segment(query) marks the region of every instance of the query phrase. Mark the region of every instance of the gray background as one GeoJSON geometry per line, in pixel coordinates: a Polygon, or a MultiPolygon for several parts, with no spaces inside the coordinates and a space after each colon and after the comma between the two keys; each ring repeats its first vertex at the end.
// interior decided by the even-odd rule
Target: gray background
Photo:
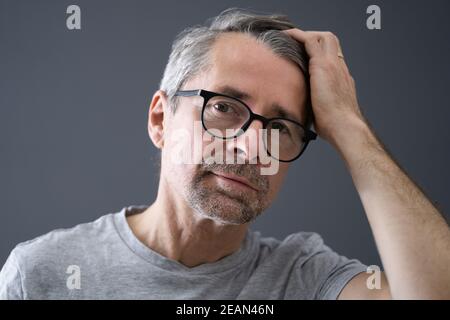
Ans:
{"type": "MultiPolygon", "coordinates": [[[[331,30],[339,36],[352,74],[356,80],[360,104],[380,138],[412,177],[444,212],[449,212],[450,200],[447,194],[450,184],[448,165],[450,161],[449,95],[450,71],[450,23],[448,16],[450,5],[448,1],[211,1],[6,1],[0,0],[0,263],[4,262],[14,245],[57,228],[74,226],[131,204],[149,204],[154,200],[157,188],[157,173],[154,165],[156,152],[147,135],[147,109],[153,93],[157,89],[174,36],[185,27],[203,22],[228,7],[237,6],[261,11],[287,13],[297,25],[308,30],[331,30]],[[382,31],[370,31],[365,26],[367,5],[376,3],[382,8],[382,31]],[[82,9],[82,31],[69,31],[66,27],[66,7],[77,3],[82,9]]],[[[320,232],[329,246],[344,255],[358,258],[366,264],[380,264],[379,258],[364,211],[350,176],[336,151],[322,139],[312,144],[301,160],[292,165],[290,174],[274,205],[252,226],[268,236],[282,237],[300,230],[320,232]]]]}

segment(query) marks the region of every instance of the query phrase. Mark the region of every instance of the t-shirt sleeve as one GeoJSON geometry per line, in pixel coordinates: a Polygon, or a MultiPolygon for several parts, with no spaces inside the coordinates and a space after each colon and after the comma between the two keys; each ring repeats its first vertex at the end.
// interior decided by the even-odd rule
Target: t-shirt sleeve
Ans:
{"type": "Polygon", "coordinates": [[[362,272],[366,272],[367,267],[359,261],[355,259],[350,259],[335,252],[330,248],[325,245],[323,245],[321,252],[319,252],[315,258],[315,263],[320,265],[317,269],[323,271],[322,275],[319,278],[319,286],[315,298],[321,300],[336,300],[340,293],[351,279],[362,272]]]}
{"type": "Polygon", "coordinates": [[[336,300],[342,290],[350,280],[358,274],[367,270],[366,266],[356,259],[350,259],[337,253],[323,243],[323,239],[317,233],[309,233],[303,238],[302,249],[303,253],[297,261],[294,274],[295,280],[290,287],[291,291],[300,290],[300,298],[304,299],[325,300],[336,300]]]}
{"type": "Polygon", "coordinates": [[[0,300],[22,300],[23,298],[22,282],[21,275],[14,249],[9,256],[6,262],[2,268],[0,272],[0,300]]]}

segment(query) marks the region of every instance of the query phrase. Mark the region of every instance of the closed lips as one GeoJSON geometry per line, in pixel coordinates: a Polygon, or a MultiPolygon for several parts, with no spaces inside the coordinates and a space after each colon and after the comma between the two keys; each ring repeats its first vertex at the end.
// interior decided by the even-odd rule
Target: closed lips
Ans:
{"type": "Polygon", "coordinates": [[[231,174],[224,173],[220,173],[212,172],[214,175],[227,179],[232,180],[239,183],[243,184],[248,187],[256,191],[258,191],[258,189],[253,186],[252,185],[246,178],[231,174]]]}

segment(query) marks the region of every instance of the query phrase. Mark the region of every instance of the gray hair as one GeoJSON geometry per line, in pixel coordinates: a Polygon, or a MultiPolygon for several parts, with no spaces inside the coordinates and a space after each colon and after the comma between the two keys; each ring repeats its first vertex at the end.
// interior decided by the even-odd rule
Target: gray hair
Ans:
{"type": "MultiPolygon", "coordinates": [[[[206,20],[211,23],[207,26],[197,25],[188,28],[179,33],[173,43],[170,56],[160,83],[160,89],[166,92],[174,113],[177,105],[177,97],[173,95],[191,78],[210,68],[209,53],[212,46],[220,34],[227,32],[239,32],[251,35],[258,41],[269,46],[274,53],[295,63],[304,74],[309,92],[308,58],[303,45],[280,31],[296,27],[286,15],[278,14],[264,15],[258,14],[239,8],[230,8],[223,11],[217,16],[206,20]]],[[[305,124],[309,128],[313,121],[310,98],[308,93],[305,124]]]]}

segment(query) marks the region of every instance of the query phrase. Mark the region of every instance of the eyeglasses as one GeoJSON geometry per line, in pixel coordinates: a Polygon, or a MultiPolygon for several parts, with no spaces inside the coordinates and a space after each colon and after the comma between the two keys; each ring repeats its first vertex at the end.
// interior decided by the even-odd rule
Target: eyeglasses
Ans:
{"type": "Polygon", "coordinates": [[[240,100],[234,97],[201,89],[195,90],[186,90],[178,91],[173,95],[186,97],[193,96],[202,96],[203,102],[201,117],[202,125],[205,131],[217,138],[226,139],[236,138],[248,129],[254,119],[262,122],[264,131],[267,134],[264,138],[264,145],[268,155],[282,162],[290,162],[295,160],[300,157],[305,150],[309,142],[316,139],[317,135],[316,133],[306,128],[296,121],[282,117],[268,118],[253,112],[247,104],[240,100]],[[278,146],[279,148],[279,157],[275,157],[270,153],[272,140],[271,136],[273,129],[278,130],[279,136],[278,146]]]}

